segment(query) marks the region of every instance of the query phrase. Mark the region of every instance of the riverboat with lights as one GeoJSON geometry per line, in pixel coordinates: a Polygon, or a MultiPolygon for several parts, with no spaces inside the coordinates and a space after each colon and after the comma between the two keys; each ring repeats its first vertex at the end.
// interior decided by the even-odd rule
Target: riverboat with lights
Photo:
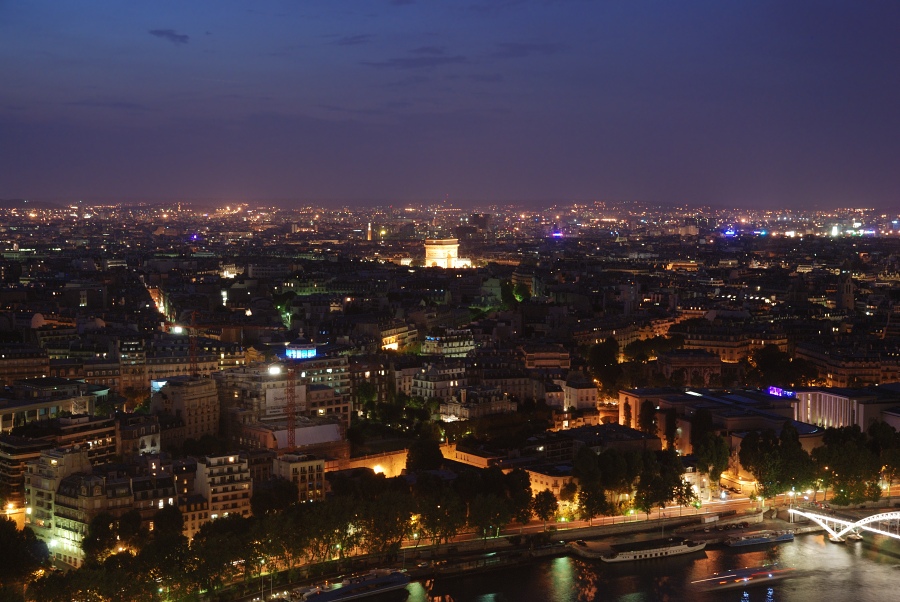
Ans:
{"type": "Polygon", "coordinates": [[[353,576],[334,582],[312,587],[299,593],[301,602],[341,602],[373,597],[403,589],[410,583],[410,577],[404,572],[385,569],[377,569],[367,573],[353,576]]]}
{"type": "Polygon", "coordinates": [[[790,531],[759,531],[729,538],[724,542],[731,547],[740,547],[774,543],[780,543],[794,541],[794,534],[790,531]]]}
{"type": "Polygon", "coordinates": [[[618,563],[659,559],[702,551],[707,546],[706,542],[696,542],[684,539],[671,538],[666,540],[658,540],[638,543],[613,546],[613,552],[599,557],[602,562],[609,563],[618,563]]]}

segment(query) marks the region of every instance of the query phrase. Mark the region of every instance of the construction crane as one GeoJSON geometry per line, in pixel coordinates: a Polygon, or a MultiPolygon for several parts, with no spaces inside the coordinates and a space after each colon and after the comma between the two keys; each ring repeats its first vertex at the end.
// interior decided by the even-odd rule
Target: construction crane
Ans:
{"type": "Polygon", "coordinates": [[[888,337],[888,333],[891,325],[891,317],[895,310],[895,305],[892,303],[889,307],[887,313],[887,320],[881,334],[881,338],[882,340],[888,337]]]}
{"type": "Polygon", "coordinates": [[[296,447],[295,433],[296,425],[296,372],[294,366],[289,366],[287,374],[286,405],[287,427],[287,451],[292,452],[296,447]]]}
{"type": "Polygon", "coordinates": [[[191,323],[189,329],[189,371],[190,375],[195,377],[199,376],[199,369],[197,357],[197,338],[196,311],[191,311],[191,323]]]}
{"type": "MultiPolygon", "coordinates": [[[[197,314],[201,313],[196,310],[191,310],[191,323],[187,326],[188,342],[188,373],[192,376],[200,376],[200,364],[197,359],[197,332],[202,328],[215,328],[219,325],[209,324],[197,324],[197,314]]],[[[174,326],[173,331],[177,334],[181,334],[184,329],[180,326],[174,326]]]]}

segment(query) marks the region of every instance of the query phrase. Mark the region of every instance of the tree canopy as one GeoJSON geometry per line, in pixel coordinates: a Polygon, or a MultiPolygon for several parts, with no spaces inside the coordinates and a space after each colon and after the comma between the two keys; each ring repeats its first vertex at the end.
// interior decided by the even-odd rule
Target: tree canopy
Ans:
{"type": "Polygon", "coordinates": [[[638,422],[638,429],[647,434],[656,436],[657,432],[657,409],[655,404],[651,401],[645,399],[642,403],[639,409],[638,422]]]}
{"type": "Polygon", "coordinates": [[[29,527],[19,531],[14,521],[8,519],[0,516],[0,547],[4,560],[0,564],[0,584],[9,584],[23,581],[34,571],[46,563],[49,557],[49,551],[46,545],[36,537],[33,531],[29,527]]]}
{"type": "Polygon", "coordinates": [[[408,451],[406,466],[407,471],[411,472],[423,470],[438,470],[444,461],[439,442],[432,438],[419,438],[412,442],[408,451]]]}
{"type": "Polygon", "coordinates": [[[750,472],[757,481],[757,492],[764,499],[769,499],[777,495],[794,489],[800,491],[813,484],[815,479],[813,463],[809,455],[802,447],[799,441],[799,436],[791,421],[786,421],[779,436],[772,430],[752,431],[745,436],[741,444],[739,458],[742,466],[750,472]]]}

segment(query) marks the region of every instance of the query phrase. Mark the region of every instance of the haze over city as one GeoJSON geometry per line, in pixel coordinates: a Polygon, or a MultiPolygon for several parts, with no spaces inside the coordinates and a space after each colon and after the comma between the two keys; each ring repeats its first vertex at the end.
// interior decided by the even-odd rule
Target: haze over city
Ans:
{"type": "Polygon", "coordinates": [[[900,69],[900,3],[879,1],[339,0],[61,3],[0,1],[0,602],[470,602],[477,601],[556,602],[885,600],[896,586],[900,541],[900,219],[900,69]]]}
{"type": "Polygon", "coordinates": [[[213,200],[341,203],[442,202],[642,201],[656,203],[767,207],[896,206],[900,48],[895,28],[900,8],[893,2],[567,2],[517,1],[429,2],[378,0],[361,2],[178,3],[0,3],[0,141],[0,198],[120,200],[213,200]]]}

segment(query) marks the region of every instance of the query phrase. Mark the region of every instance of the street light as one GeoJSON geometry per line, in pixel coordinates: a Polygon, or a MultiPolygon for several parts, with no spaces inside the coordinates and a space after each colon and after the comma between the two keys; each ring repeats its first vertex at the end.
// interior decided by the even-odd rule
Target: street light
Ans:
{"type": "Polygon", "coordinates": [[[259,562],[261,566],[260,571],[260,581],[261,589],[260,598],[265,601],[264,590],[264,578],[262,574],[263,569],[262,568],[265,563],[265,560],[261,558],[259,562]]]}

